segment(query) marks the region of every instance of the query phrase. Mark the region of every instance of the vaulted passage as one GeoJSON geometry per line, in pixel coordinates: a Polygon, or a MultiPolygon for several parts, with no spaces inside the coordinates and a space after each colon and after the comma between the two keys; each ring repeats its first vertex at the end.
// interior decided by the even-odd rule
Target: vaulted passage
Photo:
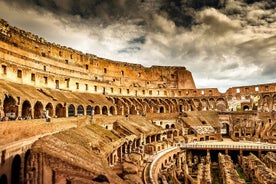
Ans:
{"type": "Polygon", "coordinates": [[[65,109],[61,104],[57,104],[55,112],[57,117],[65,117],[66,115],[65,116],[66,112],[65,109]]]}
{"type": "Polygon", "coordinates": [[[46,113],[48,116],[53,117],[54,113],[53,115],[53,105],[50,103],[48,103],[45,108],[46,109],[46,113]],[[48,113],[49,114],[47,114],[47,113],[48,113]]]}
{"type": "Polygon", "coordinates": [[[26,100],[26,101],[23,102],[22,109],[22,118],[27,119],[31,119],[32,117],[32,113],[31,115],[32,110],[31,112],[31,106],[30,102],[26,100]]]}
{"type": "Polygon", "coordinates": [[[74,105],[70,104],[72,105],[69,105],[68,110],[68,117],[72,117],[75,116],[75,109],[74,105]]]}
{"type": "Polygon", "coordinates": [[[4,116],[2,117],[6,116],[11,120],[17,119],[16,118],[18,115],[18,105],[17,107],[15,99],[11,96],[9,96],[5,95],[4,103],[3,108],[4,106],[4,111],[5,115],[3,114],[0,116],[4,116]]]}
{"type": "Polygon", "coordinates": [[[77,114],[80,115],[84,115],[84,109],[82,105],[79,105],[77,109],[77,114]]]}
{"type": "Polygon", "coordinates": [[[88,115],[92,115],[92,108],[89,104],[86,108],[86,114],[88,115]]]}
{"type": "Polygon", "coordinates": [[[21,163],[21,159],[19,155],[16,155],[13,160],[12,164],[11,179],[12,179],[11,182],[13,184],[19,184],[20,182],[20,171],[21,163]]]}
{"type": "Polygon", "coordinates": [[[44,113],[43,112],[43,107],[42,103],[38,101],[38,103],[37,101],[34,107],[34,117],[35,119],[42,118],[44,113]]]}

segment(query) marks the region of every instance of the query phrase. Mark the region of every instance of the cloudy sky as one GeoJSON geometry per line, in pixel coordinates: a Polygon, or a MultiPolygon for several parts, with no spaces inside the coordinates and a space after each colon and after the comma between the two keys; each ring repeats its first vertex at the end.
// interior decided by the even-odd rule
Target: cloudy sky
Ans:
{"type": "Polygon", "coordinates": [[[6,20],[12,25],[41,36],[50,41],[102,57],[114,60],[141,64],[145,66],[158,65],[184,66],[193,73],[197,88],[215,87],[224,92],[228,87],[276,82],[276,0],[270,0],[148,0],[0,0],[0,17],[6,20]]]}

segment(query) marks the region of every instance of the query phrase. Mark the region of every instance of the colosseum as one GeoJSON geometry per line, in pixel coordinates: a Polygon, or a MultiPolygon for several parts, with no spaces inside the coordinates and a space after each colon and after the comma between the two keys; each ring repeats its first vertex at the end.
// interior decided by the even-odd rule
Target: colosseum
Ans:
{"type": "Polygon", "coordinates": [[[0,143],[1,158],[0,184],[68,184],[107,183],[122,184],[126,183],[148,184],[167,183],[182,184],[227,184],[236,183],[269,184],[276,183],[276,83],[233,87],[222,93],[216,88],[197,89],[192,74],[184,67],[158,66],[145,67],[141,65],[109,60],[49,42],[38,36],[15,27],[10,26],[6,21],[1,19],[0,24],[0,143]]]}

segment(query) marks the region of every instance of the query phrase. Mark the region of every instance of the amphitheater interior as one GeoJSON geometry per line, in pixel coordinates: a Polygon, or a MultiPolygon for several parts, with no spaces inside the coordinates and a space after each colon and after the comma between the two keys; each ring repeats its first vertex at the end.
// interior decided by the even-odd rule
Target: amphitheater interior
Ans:
{"type": "Polygon", "coordinates": [[[232,87],[222,94],[217,88],[197,89],[191,72],[184,67],[166,66],[157,66],[145,67],[141,65],[109,60],[53,43],[48,42],[43,38],[10,25],[1,18],[0,26],[0,184],[7,184],[66,184],[109,183],[120,184],[129,183],[198,184],[225,183],[269,184],[276,183],[276,116],[276,83],[232,87]]]}

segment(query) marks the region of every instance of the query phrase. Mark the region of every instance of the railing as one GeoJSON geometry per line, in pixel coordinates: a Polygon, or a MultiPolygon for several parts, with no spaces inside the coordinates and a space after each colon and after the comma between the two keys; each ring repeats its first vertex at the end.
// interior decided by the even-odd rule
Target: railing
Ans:
{"type": "Polygon", "coordinates": [[[275,145],[264,143],[257,145],[256,145],[257,143],[254,144],[255,143],[240,142],[242,143],[234,142],[232,143],[234,144],[213,145],[209,143],[210,144],[202,144],[192,143],[184,144],[180,146],[181,148],[192,149],[234,149],[251,150],[276,150],[276,145],[275,145]],[[243,144],[253,144],[255,145],[241,145],[243,144]],[[263,144],[265,145],[262,145],[263,144]]]}

